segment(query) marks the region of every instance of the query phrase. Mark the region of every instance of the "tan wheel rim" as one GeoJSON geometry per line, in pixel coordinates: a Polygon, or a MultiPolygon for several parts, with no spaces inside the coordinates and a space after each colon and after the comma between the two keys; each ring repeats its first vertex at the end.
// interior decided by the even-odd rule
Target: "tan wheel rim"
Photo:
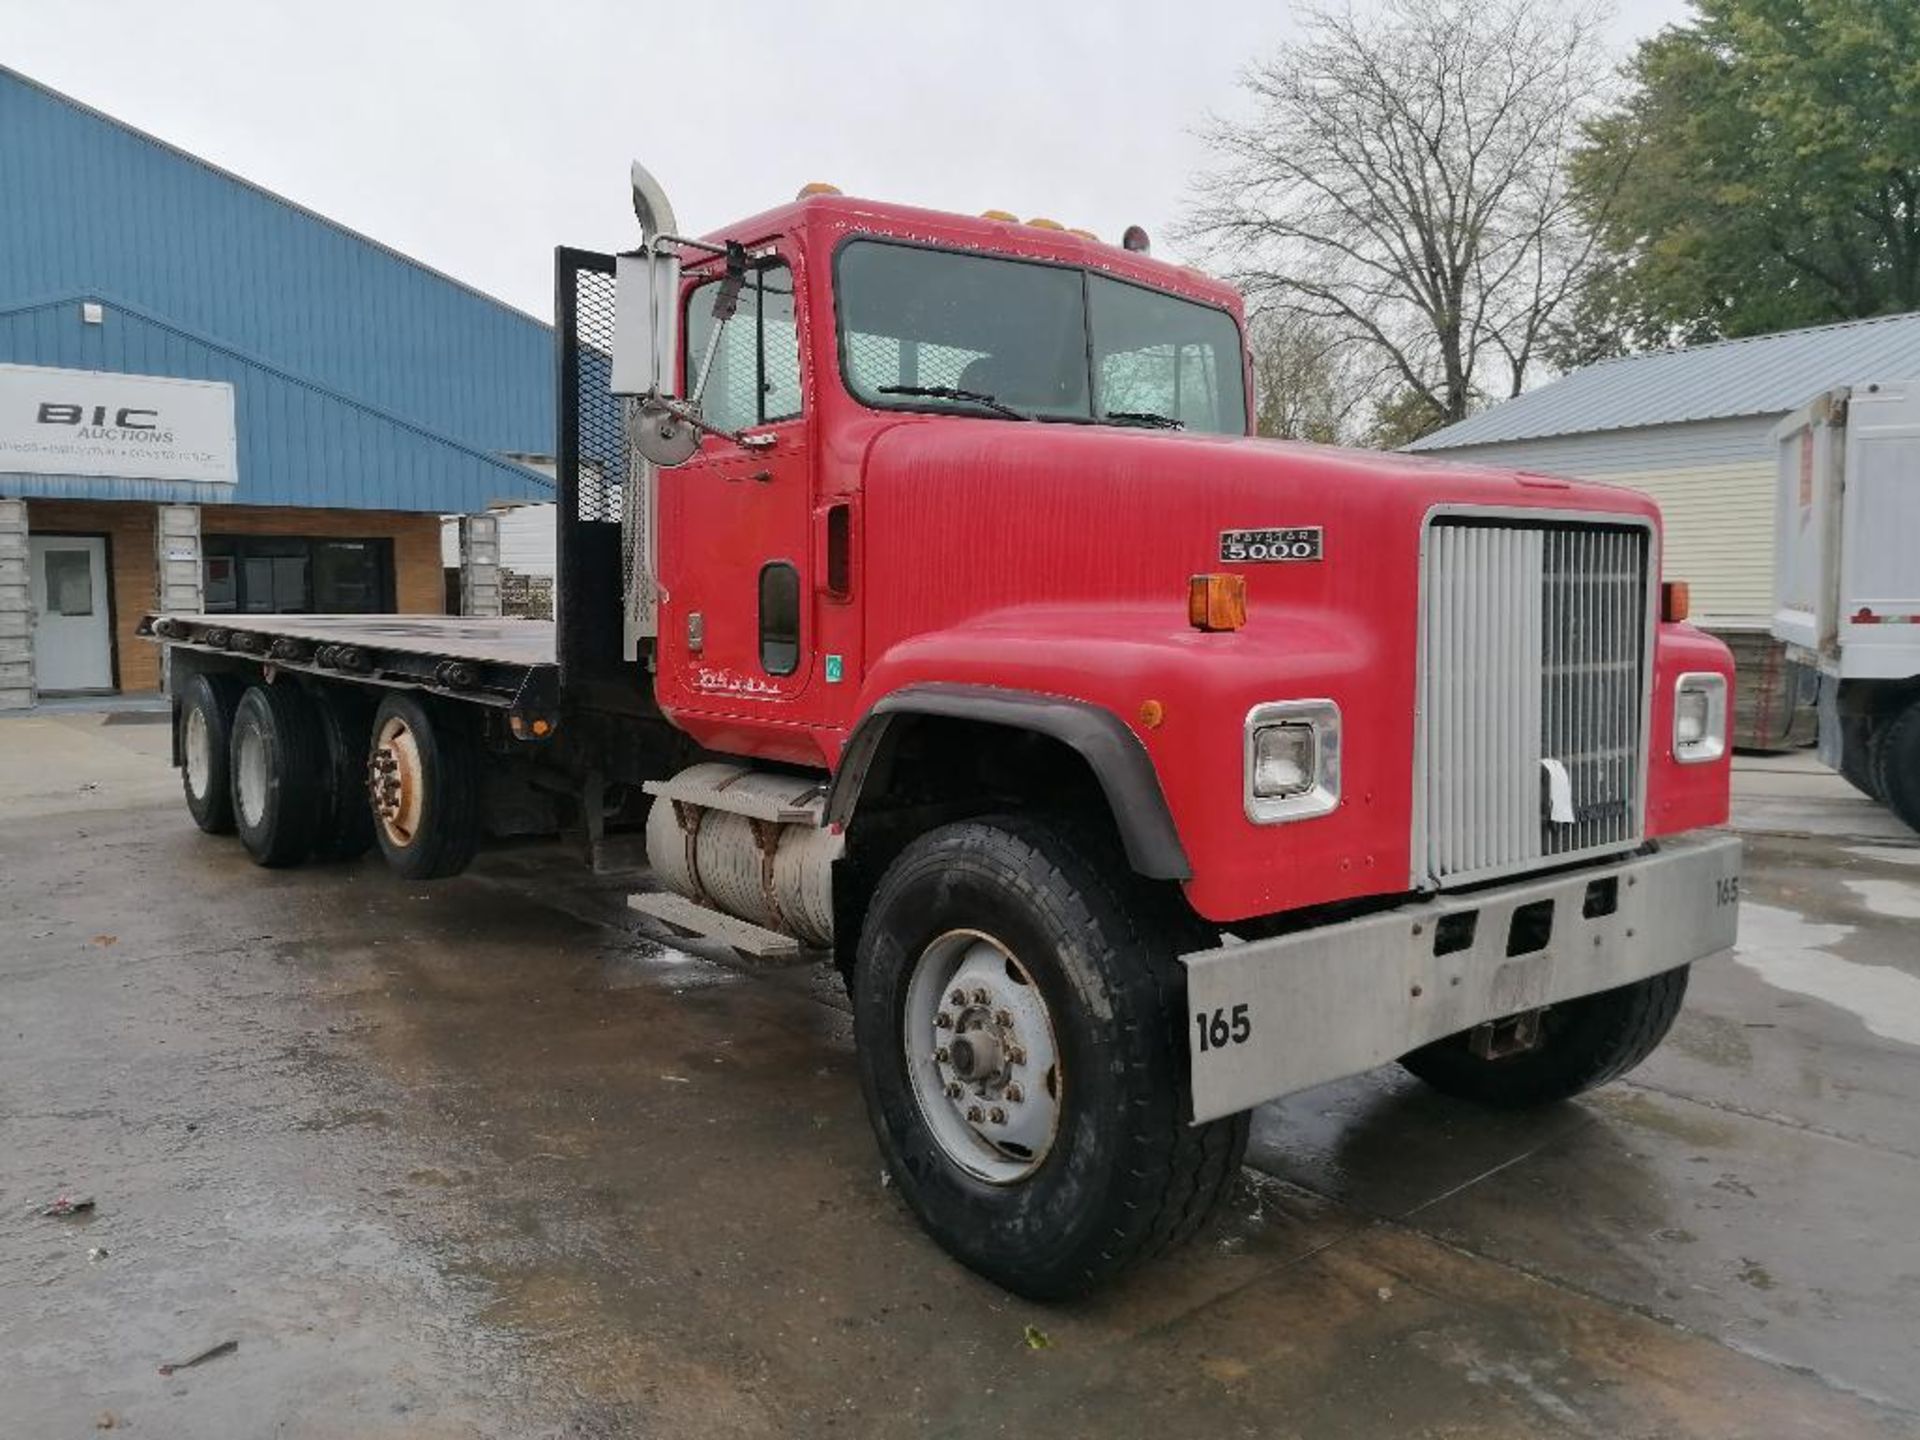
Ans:
{"type": "Polygon", "coordinates": [[[424,771],[417,735],[403,717],[391,716],[381,723],[369,761],[369,788],[373,812],[389,843],[402,848],[412,843],[417,834],[424,802],[424,771]]]}

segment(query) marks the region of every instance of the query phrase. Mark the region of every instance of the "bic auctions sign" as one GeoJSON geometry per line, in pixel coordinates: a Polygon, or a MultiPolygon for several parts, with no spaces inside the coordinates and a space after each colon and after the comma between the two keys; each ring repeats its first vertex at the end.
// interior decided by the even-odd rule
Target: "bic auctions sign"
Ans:
{"type": "Polygon", "coordinates": [[[237,482],[234,395],[231,384],[104,372],[0,364],[0,472],[181,481],[231,485],[237,482]]]}

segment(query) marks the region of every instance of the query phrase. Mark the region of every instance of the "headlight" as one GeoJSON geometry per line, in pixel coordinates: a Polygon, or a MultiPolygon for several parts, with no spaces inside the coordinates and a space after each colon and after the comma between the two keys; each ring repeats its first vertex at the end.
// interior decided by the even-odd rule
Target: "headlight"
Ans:
{"type": "Polygon", "coordinates": [[[1673,753],[1677,761],[1685,764],[1702,763],[1718,759],[1725,754],[1727,738],[1727,690],[1725,678],[1721,674],[1693,672],[1680,675],[1676,683],[1674,702],[1673,753]]]}
{"type": "Polygon", "coordinates": [[[1245,723],[1244,803],[1246,816],[1256,824],[1269,824],[1327,814],[1337,807],[1339,795],[1340,721],[1338,706],[1328,699],[1266,703],[1250,710],[1245,723]]]}

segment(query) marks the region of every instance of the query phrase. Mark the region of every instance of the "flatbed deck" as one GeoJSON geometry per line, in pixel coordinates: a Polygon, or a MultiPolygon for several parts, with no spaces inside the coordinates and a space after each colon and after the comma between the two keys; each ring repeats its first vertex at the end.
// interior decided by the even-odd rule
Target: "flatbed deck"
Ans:
{"type": "Polygon", "coordinates": [[[558,681],[555,625],[542,621],[449,616],[157,613],[143,616],[137,633],[168,645],[207,654],[241,657],[287,669],[372,684],[426,689],[494,706],[543,711],[557,703],[558,681]]]}
{"type": "Polygon", "coordinates": [[[270,636],[305,640],[320,644],[353,644],[392,651],[524,666],[555,664],[555,626],[549,621],[447,616],[318,614],[220,615],[150,615],[149,621],[169,619],[202,627],[212,626],[270,636]]]}

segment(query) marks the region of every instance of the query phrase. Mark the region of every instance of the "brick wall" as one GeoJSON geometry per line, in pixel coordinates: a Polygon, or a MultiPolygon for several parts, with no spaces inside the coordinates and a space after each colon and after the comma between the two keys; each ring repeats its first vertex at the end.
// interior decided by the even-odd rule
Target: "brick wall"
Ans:
{"type": "MultiPolygon", "coordinates": [[[[137,620],[156,606],[155,506],[149,503],[45,500],[28,500],[28,524],[31,533],[103,534],[108,536],[117,683],[122,691],[154,690],[160,683],[158,647],[134,635],[137,620]]],[[[269,535],[392,540],[394,557],[396,604],[401,613],[443,614],[445,601],[440,549],[440,518],[435,514],[208,505],[201,513],[203,535],[269,535]]]]}

